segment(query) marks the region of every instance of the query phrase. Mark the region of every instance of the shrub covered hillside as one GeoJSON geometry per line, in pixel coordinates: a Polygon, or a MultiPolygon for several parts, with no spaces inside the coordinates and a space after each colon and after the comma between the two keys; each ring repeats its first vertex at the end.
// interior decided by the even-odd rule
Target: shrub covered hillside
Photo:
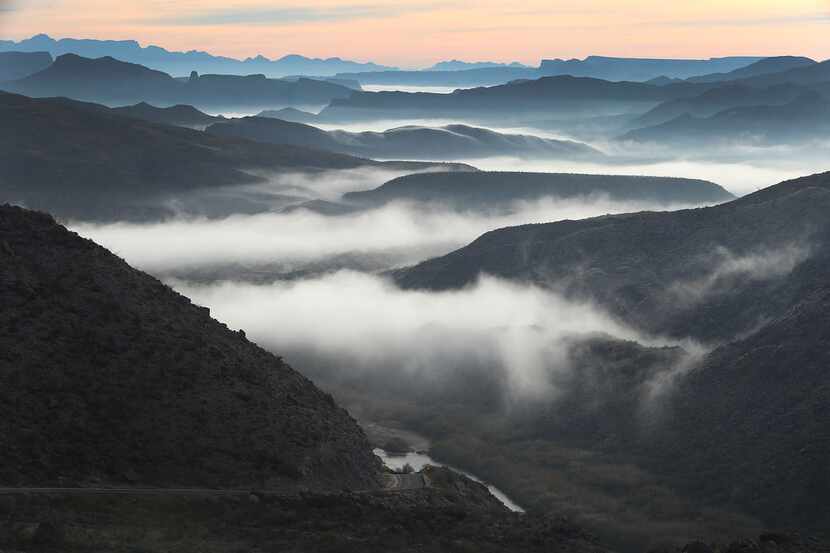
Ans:
{"type": "Polygon", "coordinates": [[[48,215],[0,205],[0,444],[0,484],[99,483],[225,487],[244,486],[372,489],[377,486],[380,466],[359,426],[334,400],[276,357],[211,318],[207,309],[198,307],[157,280],[133,268],[103,248],[61,227],[48,215]]]}

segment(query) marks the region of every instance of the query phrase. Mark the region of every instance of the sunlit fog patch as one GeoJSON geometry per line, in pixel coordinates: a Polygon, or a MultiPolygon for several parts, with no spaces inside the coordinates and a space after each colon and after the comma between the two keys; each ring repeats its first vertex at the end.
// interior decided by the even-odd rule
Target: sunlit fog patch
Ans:
{"type": "MultiPolygon", "coordinates": [[[[444,254],[470,242],[488,230],[523,224],[551,222],[566,219],[578,219],[607,214],[668,208],[664,205],[645,202],[612,201],[599,195],[566,200],[549,198],[534,202],[518,202],[508,211],[495,214],[451,211],[443,207],[399,203],[343,215],[332,216],[301,209],[285,213],[264,213],[252,215],[236,215],[218,219],[196,218],[179,218],[157,223],[71,224],[74,231],[103,245],[141,269],[160,274],[223,264],[265,264],[278,262],[297,270],[305,264],[344,254],[367,255],[395,252],[396,265],[416,263],[430,257],[444,254]]],[[[677,204],[671,208],[688,207],[677,204]]]]}
{"type": "Polygon", "coordinates": [[[233,282],[199,285],[177,280],[172,285],[198,303],[210,307],[213,316],[238,329],[244,329],[250,338],[312,372],[329,371],[328,378],[397,377],[440,389],[443,382],[461,375],[472,382],[492,382],[493,388],[513,398],[530,399],[555,395],[552,375],[569,369],[564,341],[576,336],[602,333],[627,340],[646,340],[588,303],[570,301],[550,291],[484,276],[474,285],[453,292],[402,291],[383,278],[355,272],[339,272],[321,278],[261,285],[233,282]]]}

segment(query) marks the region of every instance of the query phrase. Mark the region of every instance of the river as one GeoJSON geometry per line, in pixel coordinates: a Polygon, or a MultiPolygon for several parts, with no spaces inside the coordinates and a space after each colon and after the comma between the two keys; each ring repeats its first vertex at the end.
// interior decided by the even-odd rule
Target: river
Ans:
{"type": "Polygon", "coordinates": [[[442,466],[464,475],[474,481],[485,485],[493,496],[503,503],[510,510],[516,512],[524,512],[524,509],[514,502],[505,494],[500,490],[494,486],[485,482],[471,473],[436,461],[426,454],[418,452],[411,452],[404,454],[390,454],[382,449],[376,448],[374,452],[383,462],[388,468],[398,471],[408,464],[417,472],[427,465],[442,466]]]}

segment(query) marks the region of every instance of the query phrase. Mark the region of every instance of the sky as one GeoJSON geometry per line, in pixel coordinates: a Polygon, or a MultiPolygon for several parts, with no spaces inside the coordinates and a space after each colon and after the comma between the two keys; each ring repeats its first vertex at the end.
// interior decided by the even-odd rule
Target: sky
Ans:
{"type": "Polygon", "coordinates": [[[537,63],[540,59],[582,57],[590,54],[649,57],[706,57],[730,55],[805,55],[822,60],[830,57],[830,0],[581,0],[523,0],[519,2],[485,0],[118,0],[0,0],[0,38],[19,40],[41,32],[57,37],[135,39],[144,45],[155,44],[173,50],[205,50],[215,54],[244,57],[262,54],[272,58],[294,53],[317,57],[340,57],[404,67],[420,67],[445,59],[537,63]]]}

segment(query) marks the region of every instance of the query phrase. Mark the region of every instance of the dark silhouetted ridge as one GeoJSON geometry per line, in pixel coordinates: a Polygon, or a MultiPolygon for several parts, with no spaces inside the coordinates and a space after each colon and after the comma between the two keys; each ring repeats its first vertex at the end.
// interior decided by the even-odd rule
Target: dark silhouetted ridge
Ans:
{"type": "Polygon", "coordinates": [[[429,173],[399,177],[373,190],[347,193],[343,199],[360,204],[379,205],[395,201],[413,201],[436,204],[462,210],[483,210],[508,208],[512,202],[538,200],[544,198],[573,199],[605,197],[615,201],[650,202],[661,204],[682,204],[723,202],[734,197],[718,185],[708,181],[678,178],[546,173],[494,172],[476,172],[467,174],[429,173]]]}
{"type": "Polygon", "coordinates": [[[66,230],[44,214],[8,206],[0,207],[0,363],[0,442],[0,480],[5,484],[42,484],[68,479],[80,482],[127,482],[145,485],[223,487],[255,486],[270,487],[290,486],[371,488],[377,485],[378,463],[358,425],[326,394],[279,359],[211,318],[207,309],[196,306],[155,279],[132,268],[105,249],[66,230]]]}

